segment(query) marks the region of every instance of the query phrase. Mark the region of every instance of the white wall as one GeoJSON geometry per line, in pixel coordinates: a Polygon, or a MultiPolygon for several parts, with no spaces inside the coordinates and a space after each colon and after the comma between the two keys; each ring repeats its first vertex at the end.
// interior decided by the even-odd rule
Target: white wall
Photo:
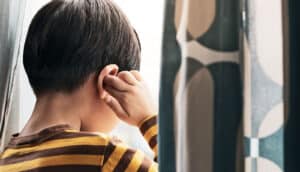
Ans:
{"type": "MultiPolygon", "coordinates": [[[[163,10],[164,0],[155,0],[151,1],[145,0],[116,0],[116,1],[126,14],[139,35],[142,46],[142,57],[141,72],[148,84],[154,99],[158,102],[159,81],[160,65],[160,53],[162,32],[163,10]]],[[[35,99],[35,98],[29,85],[29,83],[22,64],[21,71],[20,84],[20,122],[19,120],[20,129],[24,126],[32,111],[35,99]]],[[[149,150],[143,140],[139,139],[141,136],[137,130],[124,124],[120,124],[112,133],[119,136],[133,146],[144,149],[147,153],[149,150]]],[[[50,0],[28,0],[27,2],[24,26],[23,42],[24,41],[30,21],[39,8],[50,0]]]]}

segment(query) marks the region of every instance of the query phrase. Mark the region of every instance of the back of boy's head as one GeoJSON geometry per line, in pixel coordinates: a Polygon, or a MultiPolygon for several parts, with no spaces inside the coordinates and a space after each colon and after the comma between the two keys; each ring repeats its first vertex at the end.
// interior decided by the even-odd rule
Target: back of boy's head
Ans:
{"type": "Polygon", "coordinates": [[[82,86],[89,76],[93,73],[99,73],[107,64],[117,64],[120,71],[125,70],[138,70],[140,63],[140,45],[137,34],[131,26],[126,17],[115,5],[111,0],[53,0],[45,6],[37,13],[32,22],[29,29],[25,44],[24,51],[23,63],[31,85],[36,95],[52,92],[71,92],[82,86]]]}

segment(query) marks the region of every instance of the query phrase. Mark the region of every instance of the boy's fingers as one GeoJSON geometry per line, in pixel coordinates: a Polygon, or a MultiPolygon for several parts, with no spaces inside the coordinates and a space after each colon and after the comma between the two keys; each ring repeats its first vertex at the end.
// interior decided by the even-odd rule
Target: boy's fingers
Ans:
{"type": "Polygon", "coordinates": [[[128,71],[123,71],[119,73],[118,72],[118,77],[125,81],[129,84],[131,85],[135,85],[137,81],[135,77],[128,71]]]}
{"type": "Polygon", "coordinates": [[[115,76],[107,75],[109,76],[104,77],[103,83],[112,87],[116,89],[121,91],[125,91],[128,90],[128,84],[127,84],[122,80],[119,78],[115,76]]]}
{"type": "Polygon", "coordinates": [[[109,95],[105,97],[104,100],[105,102],[117,115],[118,116],[121,118],[127,115],[126,111],[125,111],[117,100],[111,96],[109,96],[109,95]]]}
{"type": "Polygon", "coordinates": [[[122,94],[125,94],[123,92],[116,89],[110,86],[106,85],[105,87],[104,85],[104,90],[106,90],[109,94],[115,98],[117,98],[119,100],[123,97],[122,94]]]}
{"type": "Polygon", "coordinates": [[[142,81],[142,77],[140,73],[139,72],[135,70],[131,70],[130,73],[137,79],[135,80],[142,81]]]}

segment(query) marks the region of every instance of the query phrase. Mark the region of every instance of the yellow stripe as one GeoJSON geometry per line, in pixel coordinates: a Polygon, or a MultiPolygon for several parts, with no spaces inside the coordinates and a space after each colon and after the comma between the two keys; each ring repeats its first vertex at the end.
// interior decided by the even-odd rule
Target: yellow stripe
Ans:
{"type": "Polygon", "coordinates": [[[110,156],[109,158],[104,165],[102,171],[105,172],[112,172],[119,162],[123,155],[126,151],[127,149],[124,145],[120,144],[118,144],[111,155],[110,156]]]}
{"type": "Polygon", "coordinates": [[[153,149],[153,151],[155,155],[156,158],[158,154],[158,145],[156,143],[156,145],[153,149]]]}
{"type": "Polygon", "coordinates": [[[138,171],[138,170],[141,165],[144,158],[144,154],[140,151],[137,151],[134,155],[130,163],[125,171],[126,172],[133,172],[138,171]]]}
{"type": "Polygon", "coordinates": [[[150,167],[148,172],[158,172],[158,164],[156,163],[152,163],[150,167]]]}
{"type": "Polygon", "coordinates": [[[60,156],[55,156],[40,158],[28,161],[18,163],[9,165],[0,166],[0,170],[1,172],[18,171],[23,171],[41,167],[51,166],[66,165],[97,165],[99,166],[103,158],[103,156],[98,155],[58,155],[60,156]]]}
{"type": "Polygon", "coordinates": [[[145,139],[149,142],[152,136],[157,135],[158,131],[158,127],[159,126],[155,125],[153,126],[147,130],[144,136],[145,139]]]}
{"type": "Polygon", "coordinates": [[[48,141],[40,145],[32,147],[21,148],[17,149],[7,149],[3,154],[1,158],[5,158],[17,153],[21,153],[24,154],[43,150],[56,148],[69,146],[84,145],[96,145],[94,146],[101,145],[107,145],[108,141],[98,136],[89,136],[85,137],[73,138],[64,139],[60,139],[48,141]]]}

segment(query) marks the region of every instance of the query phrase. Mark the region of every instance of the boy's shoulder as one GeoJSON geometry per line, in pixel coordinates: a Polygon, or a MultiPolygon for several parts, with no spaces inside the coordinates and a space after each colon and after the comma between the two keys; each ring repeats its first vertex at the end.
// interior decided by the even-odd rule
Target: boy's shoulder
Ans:
{"type": "Polygon", "coordinates": [[[128,149],[129,147],[127,144],[118,137],[116,136],[111,136],[107,134],[98,132],[87,132],[79,131],[81,132],[71,131],[67,131],[63,137],[68,137],[68,135],[75,135],[71,138],[74,138],[74,142],[82,142],[79,144],[89,145],[100,146],[104,148],[103,153],[105,156],[105,153],[111,149],[115,150],[116,148],[117,147],[123,149],[128,149]]]}
{"type": "MultiPolygon", "coordinates": [[[[95,168],[98,172],[100,167],[104,171],[112,171],[112,169],[117,169],[114,171],[124,171],[127,169],[130,171],[135,171],[138,169],[149,169],[149,171],[157,169],[157,164],[147,157],[142,151],[133,149],[116,137],[112,137],[104,133],[92,132],[85,132],[67,129],[63,126],[57,126],[55,127],[49,128],[42,131],[35,135],[19,137],[17,136],[12,139],[9,145],[1,155],[0,153],[0,171],[3,172],[24,171],[32,169],[43,169],[47,168],[50,171],[55,171],[54,168],[59,168],[67,166],[73,168],[79,165],[87,169],[91,168],[95,168]],[[33,164],[29,163],[36,162],[33,164]]],[[[90,171],[88,170],[80,170],[83,171],[90,171]]]]}
{"type": "MultiPolygon", "coordinates": [[[[118,151],[125,148],[121,146],[121,140],[103,133],[87,132],[83,132],[74,130],[54,130],[51,128],[34,135],[22,137],[13,137],[7,147],[0,155],[0,171],[8,172],[17,171],[25,171],[31,169],[40,169],[49,168],[49,171],[53,171],[47,166],[51,163],[51,168],[61,168],[61,165],[67,165],[73,168],[74,167],[80,165],[88,169],[93,168],[98,169],[106,162],[105,168],[109,168],[116,164],[115,157],[122,155],[118,153],[124,152],[126,151],[118,151]],[[36,162],[32,165],[27,165],[33,162],[36,162]],[[113,150],[118,150],[117,153],[113,150]]],[[[58,127],[54,128],[58,129],[58,127]]]]}
{"type": "Polygon", "coordinates": [[[61,138],[65,140],[67,140],[69,139],[79,143],[79,144],[94,145],[96,146],[99,145],[105,146],[109,144],[109,143],[112,138],[108,135],[103,133],[97,132],[90,132],[80,131],[70,130],[66,130],[65,132],[61,134],[61,138]]]}

